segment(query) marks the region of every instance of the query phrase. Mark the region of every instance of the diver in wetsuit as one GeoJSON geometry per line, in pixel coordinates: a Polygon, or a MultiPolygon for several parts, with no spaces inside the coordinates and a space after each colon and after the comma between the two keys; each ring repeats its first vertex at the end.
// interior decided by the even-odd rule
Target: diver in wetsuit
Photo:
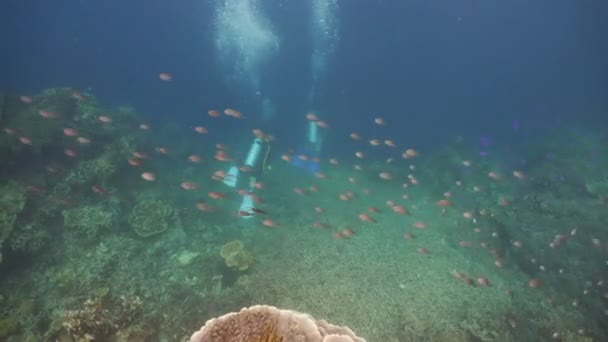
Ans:
{"type": "Polygon", "coordinates": [[[269,161],[270,153],[270,140],[263,137],[257,137],[253,140],[242,167],[240,169],[237,165],[231,167],[223,181],[227,186],[235,188],[238,187],[249,191],[243,196],[239,209],[240,217],[245,218],[250,218],[254,216],[255,212],[255,204],[253,198],[253,193],[255,189],[255,185],[260,177],[270,169],[269,161]],[[243,167],[247,168],[246,177],[240,173],[243,167]]]}

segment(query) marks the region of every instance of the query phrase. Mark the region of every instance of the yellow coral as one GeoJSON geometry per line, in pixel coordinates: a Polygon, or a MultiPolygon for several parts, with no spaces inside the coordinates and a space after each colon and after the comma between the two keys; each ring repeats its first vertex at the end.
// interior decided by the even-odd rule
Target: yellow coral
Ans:
{"type": "Polygon", "coordinates": [[[242,271],[247,270],[253,263],[254,259],[252,255],[244,250],[243,243],[239,240],[234,240],[224,245],[221,250],[220,254],[224,259],[227,266],[242,271]]]}
{"type": "Polygon", "coordinates": [[[249,285],[250,282],[249,279],[248,275],[242,275],[238,277],[236,283],[237,286],[245,287],[249,285]]]}
{"type": "Polygon", "coordinates": [[[244,246],[241,240],[234,240],[230,242],[229,242],[222,246],[221,251],[220,253],[223,258],[227,258],[232,254],[237,252],[243,250],[244,246]]]}
{"type": "Polygon", "coordinates": [[[170,222],[174,215],[173,208],[161,201],[149,200],[143,200],[135,205],[129,218],[129,222],[137,234],[143,237],[148,237],[165,231],[168,227],[170,222]]]}

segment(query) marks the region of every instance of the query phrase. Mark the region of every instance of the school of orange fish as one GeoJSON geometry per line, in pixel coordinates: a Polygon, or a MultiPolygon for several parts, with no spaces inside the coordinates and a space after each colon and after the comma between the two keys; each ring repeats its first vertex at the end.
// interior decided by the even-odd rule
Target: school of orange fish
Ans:
{"type": "MultiPolygon", "coordinates": [[[[373,138],[367,141],[372,146],[385,146],[400,151],[400,157],[412,161],[405,173],[409,173],[406,182],[399,185],[404,189],[418,185],[423,181],[415,175],[416,167],[413,161],[421,155],[415,148],[408,147],[400,149],[397,143],[390,139],[373,138]]],[[[136,174],[145,181],[154,182],[162,176],[146,169],[146,160],[152,157],[151,153],[144,151],[134,151],[125,163],[137,170],[136,174]]],[[[262,225],[272,228],[281,228],[284,224],[272,218],[272,213],[264,209],[256,207],[248,211],[237,211],[236,216],[258,216],[262,225]]],[[[281,155],[280,160],[290,163],[296,158],[306,161],[310,160],[333,168],[342,164],[337,158],[322,159],[292,152],[281,155]]],[[[200,201],[192,205],[202,212],[215,212],[214,201],[220,201],[230,195],[226,192],[213,191],[206,193],[210,201],[200,201]]],[[[492,285],[491,280],[484,276],[471,277],[463,272],[454,270],[451,276],[467,285],[472,286],[487,287],[492,285]]],[[[67,123],[62,132],[66,137],[73,138],[78,144],[85,145],[94,143],[91,138],[80,132],[76,123],[67,123]]],[[[217,142],[213,159],[228,165],[239,164],[239,160],[234,159],[227,145],[217,142]]],[[[382,209],[371,207],[363,212],[352,212],[353,218],[368,224],[378,223],[382,209]]],[[[221,110],[208,110],[206,114],[210,120],[226,117],[237,120],[242,120],[246,117],[238,110],[231,108],[221,110]]],[[[265,203],[259,194],[265,189],[264,183],[257,181],[251,188],[236,190],[239,195],[251,195],[256,203],[265,203]]],[[[451,191],[446,191],[441,198],[436,199],[437,211],[442,214],[449,210],[455,210],[451,191]]],[[[577,234],[577,228],[573,228],[568,232],[555,236],[554,240],[546,242],[550,248],[558,248],[577,234]]],[[[462,218],[470,221],[473,230],[479,233],[480,229],[476,224],[479,216],[489,215],[485,210],[473,211],[461,211],[462,218]]],[[[398,215],[411,215],[410,208],[389,198],[385,203],[390,211],[398,215]]],[[[502,252],[493,248],[486,242],[480,242],[481,247],[489,251],[494,259],[494,264],[499,268],[505,267],[502,252]]],[[[348,240],[358,233],[350,226],[333,233],[333,237],[340,240],[348,240]]],[[[17,129],[5,127],[4,132],[15,137],[21,144],[32,145],[32,139],[19,133],[17,129]]],[[[353,165],[354,170],[363,171],[367,155],[362,148],[354,152],[354,157],[362,162],[353,165]]],[[[394,171],[382,171],[377,174],[379,180],[400,182],[401,175],[396,175],[394,171]]],[[[222,181],[229,177],[223,164],[219,163],[219,170],[213,172],[211,178],[215,181],[222,181]]],[[[186,191],[197,191],[203,187],[191,180],[183,180],[179,186],[186,191]]],[[[314,113],[307,113],[306,119],[317,123],[320,128],[329,129],[329,123],[322,120],[314,113]]],[[[39,111],[40,116],[49,120],[58,120],[62,114],[44,109],[39,111]]],[[[306,195],[320,191],[316,185],[308,188],[297,187],[292,190],[299,195],[306,195]]],[[[256,128],[252,130],[254,136],[269,141],[276,139],[273,135],[256,128]]],[[[357,195],[357,191],[349,190],[337,195],[337,199],[343,201],[353,200],[357,195]]],[[[492,171],[487,174],[489,181],[504,182],[507,177],[497,171],[492,171]]],[[[200,164],[206,159],[197,153],[183,156],[189,163],[200,164]]],[[[512,170],[509,177],[516,181],[525,182],[527,178],[521,170],[512,170]]],[[[362,134],[353,131],[348,137],[354,141],[359,142],[357,146],[364,146],[365,140],[362,134]]],[[[113,125],[113,117],[106,115],[99,115],[97,119],[100,125],[113,125]]],[[[209,133],[209,125],[197,125],[190,128],[196,133],[203,135],[209,133]]],[[[531,288],[543,288],[543,281],[539,277],[530,279],[527,285],[531,288]]],[[[64,148],[64,154],[69,158],[77,158],[79,154],[75,147],[64,148]]],[[[428,229],[429,225],[423,221],[415,221],[411,227],[418,230],[428,229]]],[[[158,146],[154,149],[157,154],[171,154],[168,146],[158,146]]],[[[331,229],[330,224],[317,220],[311,225],[318,228],[331,229]]],[[[383,118],[377,117],[370,120],[374,125],[385,126],[388,122],[383,118]]],[[[415,234],[408,230],[401,236],[408,242],[416,239],[415,234]]],[[[37,98],[23,95],[20,100],[26,104],[34,103],[37,98]]],[[[163,73],[158,76],[163,81],[168,82],[174,80],[170,73],[163,73]]],[[[138,125],[139,130],[148,131],[153,129],[149,123],[143,122],[138,125]]],[[[594,248],[605,248],[605,242],[595,239],[591,243],[594,248]]],[[[432,255],[432,251],[422,246],[417,246],[417,253],[432,255]]],[[[472,241],[460,241],[459,246],[465,248],[479,244],[472,241]]],[[[75,91],[72,96],[79,101],[87,101],[87,97],[75,91]]],[[[319,179],[329,179],[327,173],[319,171],[313,175],[319,179]]],[[[462,160],[462,166],[466,168],[473,167],[475,162],[471,160],[462,160]]],[[[511,242],[513,248],[523,248],[524,242],[516,240],[511,242]]],[[[325,214],[325,208],[316,205],[313,210],[318,214],[325,214]]],[[[252,172],[251,168],[245,165],[240,165],[240,172],[252,172]]],[[[94,186],[92,191],[102,193],[106,191],[102,186],[94,186]]],[[[357,184],[357,177],[351,175],[347,180],[353,184],[357,184]]],[[[498,204],[505,206],[510,204],[508,199],[504,198],[498,204]]],[[[603,298],[608,301],[608,291],[604,291],[603,298]]],[[[460,188],[464,185],[458,180],[455,185],[460,188]]],[[[402,200],[409,200],[409,195],[405,193],[402,200]]],[[[476,192],[482,191],[478,186],[472,190],[476,192]]],[[[386,163],[391,164],[394,159],[390,158],[386,163]]],[[[509,290],[505,293],[510,296],[513,292],[509,290]]],[[[362,194],[369,190],[361,189],[362,194]]],[[[539,265],[541,270],[545,266],[539,265]]]]}

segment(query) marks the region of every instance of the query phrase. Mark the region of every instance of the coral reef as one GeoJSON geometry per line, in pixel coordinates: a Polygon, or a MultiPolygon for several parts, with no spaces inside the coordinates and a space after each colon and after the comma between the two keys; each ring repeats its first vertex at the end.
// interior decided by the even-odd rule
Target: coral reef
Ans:
{"type": "Polygon", "coordinates": [[[2,248],[4,241],[9,238],[15,226],[18,214],[23,210],[25,203],[25,191],[18,183],[11,181],[0,188],[0,261],[2,260],[1,256],[2,248]]]}
{"type": "Polygon", "coordinates": [[[128,327],[128,325],[134,321],[141,312],[143,302],[138,297],[134,296],[121,296],[111,303],[104,303],[101,298],[91,299],[84,302],[82,308],[74,310],[68,310],[64,316],[62,325],[68,335],[76,341],[98,341],[108,340],[111,335],[116,333],[122,328],[128,327]]]}
{"type": "Polygon", "coordinates": [[[14,230],[12,234],[8,240],[11,250],[30,253],[34,253],[38,251],[47,244],[50,237],[49,233],[37,224],[26,224],[14,230]]]}
{"type": "Polygon", "coordinates": [[[220,254],[225,261],[227,267],[241,271],[244,271],[250,268],[254,261],[253,256],[249,252],[245,251],[243,243],[239,240],[235,240],[230,242],[229,242],[222,246],[220,254]]]}
{"type": "MultiPolygon", "coordinates": [[[[222,183],[205,181],[226,167],[212,157],[214,145],[199,142],[214,135],[185,134],[183,123],[143,125],[132,108],[102,108],[96,97],[69,89],[51,89],[25,100],[5,95],[0,120],[0,158],[5,166],[0,171],[0,245],[6,261],[0,266],[0,341],[181,341],[200,325],[195,317],[207,319],[259,302],[286,307],[357,327],[358,333],[383,342],[432,341],[467,341],[606,340],[605,315],[605,269],[608,191],[606,139],[559,132],[552,138],[544,136],[531,144],[492,149],[489,155],[480,158],[477,143],[460,139],[441,151],[425,153],[421,158],[390,163],[371,155],[354,180],[348,157],[325,170],[333,180],[321,186],[322,178],[307,181],[288,164],[279,164],[260,184],[260,210],[284,224],[284,229],[260,229],[264,214],[247,221],[233,217],[240,198],[225,189],[222,183]],[[336,240],[329,231],[312,226],[352,227],[357,237],[336,240]],[[397,215],[382,207],[385,200],[406,206],[411,215],[397,215]],[[373,211],[377,224],[360,223],[354,212],[373,211]],[[336,200],[338,192],[349,188],[357,195],[347,202],[336,200]],[[201,187],[195,191],[179,191],[181,181],[195,181],[201,187]],[[136,294],[146,301],[146,311],[136,297],[111,298],[110,293],[136,294]],[[310,196],[293,196],[293,187],[311,186],[310,196]],[[159,180],[147,182],[140,179],[141,172],[153,172],[159,180]],[[471,283],[462,282],[452,276],[454,270],[470,276],[471,283]],[[218,190],[227,195],[223,200],[208,198],[204,194],[218,190]],[[395,179],[378,182],[379,172],[389,172],[395,179]],[[543,287],[528,287],[529,279],[542,279],[543,287]],[[80,140],[64,131],[66,127],[78,131],[80,140]],[[205,161],[197,164],[188,156],[197,155],[205,161]],[[414,222],[423,222],[426,228],[418,230],[414,222]],[[463,212],[471,212],[473,220],[463,218],[463,212]],[[313,196],[318,183],[324,190],[313,196]],[[65,153],[66,148],[74,148],[74,156],[65,153]],[[415,185],[407,173],[421,181],[415,185]],[[127,232],[117,229],[128,222],[127,232]],[[429,254],[416,252],[423,247],[429,254]]],[[[314,339],[352,341],[352,335],[324,336],[327,326],[305,314],[268,307],[256,307],[210,320],[195,338],[211,333],[211,342],[232,334],[223,341],[251,338],[260,342],[288,342],[287,328],[309,328],[314,339]]]]}
{"type": "Polygon", "coordinates": [[[0,319],[0,338],[5,338],[14,334],[18,331],[19,327],[19,324],[17,320],[12,318],[3,318],[5,319],[0,319]]]}
{"type": "Polygon", "coordinates": [[[91,238],[96,236],[102,230],[109,230],[116,222],[117,213],[110,209],[105,208],[103,205],[98,204],[96,205],[89,205],[63,210],[62,212],[64,219],[64,227],[82,237],[91,238]]]}
{"type": "Polygon", "coordinates": [[[585,187],[588,193],[592,195],[601,199],[608,198],[608,177],[601,179],[594,179],[586,181],[585,187]]]}
{"type": "Polygon", "coordinates": [[[129,222],[136,233],[142,237],[147,237],[161,233],[167,230],[171,221],[173,220],[175,215],[173,208],[169,205],[159,200],[145,199],[137,203],[133,208],[130,216],[129,217],[129,222]]]}
{"type": "Polygon", "coordinates": [[[86,184],[92,185],[104,183],[107,179],[113,175],[116,170],[117,158],[117,153],[111,149],[106,149],[104,152],[95,158],[81,161],[76,167],[71,169],[69,173],[54,186],[53,193],[59,196],[64,196],[73,194],[75,187],[86,184]]]}
{"type": "Polygon", "coordinates": [[[62,138],[61,129],[65,122],[73,117],[76,109],[76,100],[72,96],[73,90],[69,88],[54,88],[45,90],[41,95],[35,97],[35,101],[30,105],[26,105],[17,100],[5,110],[6,114],[3,121],[3,125],[13,130],[17,134],[10,136],[9,145],[12,151],[20,151],[26,149],[31,149],[36,152],[41,152],[44,148],[48,147],[62,138]],[[54,120],[48,120],[40,115],[40,111],[46,111],[57,113],[57,118],[54,120]],[[26,137],[31,140],[31,144],[25,145],[18,141],[17,137],[26,137]]]}
{"type": "Polygon", "coordinates": [[[249,285],[250,283],[249,276],[245,274],[246,275],[240,275],[237,279],[236,283],[235,284],[236,286],[245,287],[249,285]]]}
{"type": "Polygon", "coordinates": [[[116,171],[115,155],[111,150],[107,150],[99,156],[97,158],[81,162],[75,170],[72,176],[74,182],[79,183],[84,183],[92,180],[100,182],[110,177],[116,171]]]}
{"type": "Polygon", "coordinates": [[[260,305],[242,309],[238,312],[229,313],[220,317],[207,321],[204,326],[191,337],[191,342],[235,342],[240,341],[263,342],[292,341],[325,342],[335,341],[350,342],[366,342],[363,338],[359,337],[347,327],[333,325],[323,320],[317,320],[309,315],[295,311],[279,309],[273,306],[260,305]]]}

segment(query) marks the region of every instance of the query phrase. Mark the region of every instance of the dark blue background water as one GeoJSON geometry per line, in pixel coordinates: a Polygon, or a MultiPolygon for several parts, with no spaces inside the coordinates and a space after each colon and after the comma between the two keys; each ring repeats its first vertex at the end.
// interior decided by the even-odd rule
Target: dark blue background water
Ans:
{"type": "MultiPolygon", "coordinates": [[[[608,2],[601,0],[511,0],[507,1],[453,0],[379,1],[365,0],[341,0],[339,4],[340,40],[326,77],[318,105],[329,118],[336,137],[355,129],[366,131],[373,113],[386,118],[392,123],[383,135],[395,137],[402,144],[430,145],[463,135],[475,142],[485,134],[505,140],[533,134],[560,123],[607,124],[600,114],[608,113],[608,2]],[[519,133],[513,132],[512,122],[517,119],[520,125],[519,133]]],[[[35,93],[45,88],[58,86],[89,87],[108,105],[131,104],[139,111],[159,120],[192,122],[209,108],[238,107],[254,119],[241,90],[226,85],[215,52],[213,37],[214,2],[197,0],[95,1],[3,0],[1,7],[2,48],[0,84],[4,90],[16,93],[35,93]],[[160,82],[159,72],[172,72],[174,82],[160,82]]],[[[307,97],[311,87],[310,64],[310,10],[306,0],[268,1],[265,12],[281,39],[281,50],[269,68],[264,69],[263,81],[278,103],[279,120],[273,124],[290,144],[297,144],[299,133],[290,138],[285,134],[311,107],[307,97]]]]}

